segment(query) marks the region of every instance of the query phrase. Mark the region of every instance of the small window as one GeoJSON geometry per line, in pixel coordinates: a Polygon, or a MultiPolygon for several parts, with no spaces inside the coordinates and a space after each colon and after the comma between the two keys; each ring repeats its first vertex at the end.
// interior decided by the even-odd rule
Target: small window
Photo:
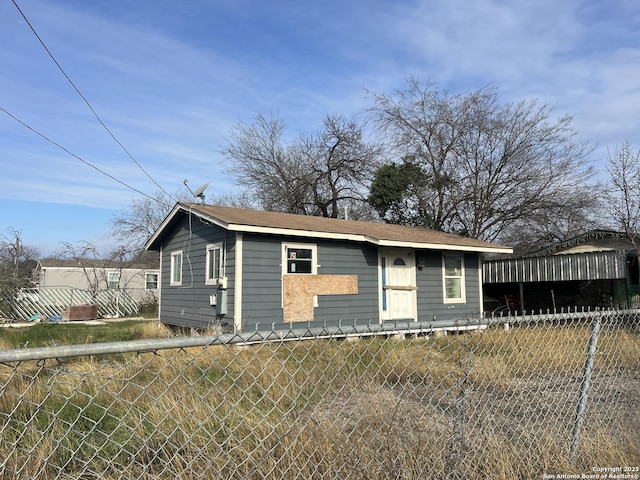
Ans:
{"type": "Polygon", "coordinates": [[[311,248],[297,248],[287,247],[287,273],[292,274],[311,274],[313,269],[313,252],[311,248]]]}
{"type": "Polygon", "coordinates": [[[171,252],[171,260],[170,285],[175,286],[180,286],[182,283],[182,259],[183,255],[182,251],[171,252]]]}
{"type": "Polygon", "coordinates": [[[462,255],[457,255],[445,254],[443,257],[443,270],[444,292],[444,303],[461,303],[465,301],[464,263],[462,255]]]}
{"type": "Polygon", "coordinates": [[[298,244],[285,244],[283,247],[283,274],[317,274],[317,249],[316,245],[298,244]]]}
{"type": "Polygon", "coordinates": [[[108,272],[108,288],[111,289],[116,289],[119,287],[120,279],[120,273],[119,271],[115,271],[113,272],[108,272]]]}
{"type": "Polygon", "coordinates": [[[223,276],[222,245],[220,244],[211,244],[207,245],[206,258],[206,271],[205,284],[216,284],[217,280],[223,276]]]}
{"type": "Polygon", "coordinates": [[[158,280],[159,276],[158,273],[146,273],[145,276],[145,289],[148,290],[154,290],[158,289],[158,280]]]}

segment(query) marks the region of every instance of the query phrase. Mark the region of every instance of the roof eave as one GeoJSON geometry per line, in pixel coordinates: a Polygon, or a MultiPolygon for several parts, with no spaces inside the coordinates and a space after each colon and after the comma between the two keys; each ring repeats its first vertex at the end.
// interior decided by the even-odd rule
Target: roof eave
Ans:
{"type": "Polygon", "coordinates": [[[155,245],[163,235],[164,232],[167,227],[174,219],[178,213],[182,212],[194,215],[216,225],[226,228],[229,226],[226,223],[216,218],[210,216],[199,210],[196,210],[189,206],[177,202],[171,211],[144,245],[144,250],[156,250],[155,245]]]}
{"type": "Polygon", "coordinates": [[[378,239],[367,235],[304,230],[230,223],[225,222],[218,218],[209,215],[188,205],[177,203],[169,214],[146,243],[144,247],[147,251],[153,249],[162,236],[164,231],[179,212],[189,213],[227,230],[246,233],[256,233],[278,235],[287,235],[305,238],[320,238],[336,240],[342,240],[373,244],[379,246],[388,247],[458,251],[502,253],[511,254],[514,250],[508,247],[500,246],[476,246],[430,242],[414,242],[378,239]]]}
{"type": "Polygon", "coordinates": [[[513,253],[513,249],[509,247],[497,246],[478,246],[424,242],[409,242],[386,240],[379,240],[371,239],[370,241],[380,246],[420,249],[458,251],[463,251],[489,253],[502,253],[509,254],[513,253]]]}
{"type": "Polygon", "coordinates": [[[287,235],[299,237],[316,238],[322,238],[340,240],[344,240],[360,242],[365,242],[367,238],[363,235],[351,234],[346,234],[331,232],[314,231],[272,227],[266,227],[238,224],[228,224],[228,230],[233,231],[237,231],[245,233],[259,233],[277,235],[287,235]]]}
{"type": "Polygon", "coordinates": [[[385,240],[365,235],[351,234],[346,234],[331,232],[325,232],[267,227],[251,226],[239,224],[227,224],[228,230],[249,233],[258,233],[278,235],[291,235],[299,237],[314,238],[322,238],[336,240],[345,240],[363,243],[370,243],[378,246],[389,247],[423,249],[480,252],[505,253],[508,254],[513,253],[513,248],[498,246],[494,247],[490,246],[476,246],[427,242],[413,242],[389,240],[385,240]]]}

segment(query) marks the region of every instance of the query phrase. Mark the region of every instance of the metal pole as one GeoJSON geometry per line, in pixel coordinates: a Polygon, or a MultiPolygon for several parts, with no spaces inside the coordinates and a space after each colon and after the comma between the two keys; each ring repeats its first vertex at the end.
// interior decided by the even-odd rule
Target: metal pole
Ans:
{"type": "Polygon", "coordinates": [[[569,454],[570,461],[572,461],[576,453],[580,439],[581,430],[585,415],[589,388],[597,347],[597,342],[601,327],[601,313],[595,313],[592,324],[591,332],[588,345],[587,356],[585,361],[577,408],[569,454]]]}
{"type": "Polygon", "coordinates": [[[0,363],[2,363],[96,355],[155,351],[164,349],[198,347],[203,346],[240,344],[246,345],[255,343],[296,341],[308,339],[329,338],[333,339],[357,336],[391,335],[398,332],[407,333],[431,333],[434,329],[447,328],[470,328],[489,325],[487,319],[460,319],[440,322],[419,322],[407,321],[381,324],[371,323],[346,327],[318,327],[282,330],[271,330],[219,335],[190,337],[182,337],[167,339],[154,339],[47,347],[0,350],[0,363]]]}

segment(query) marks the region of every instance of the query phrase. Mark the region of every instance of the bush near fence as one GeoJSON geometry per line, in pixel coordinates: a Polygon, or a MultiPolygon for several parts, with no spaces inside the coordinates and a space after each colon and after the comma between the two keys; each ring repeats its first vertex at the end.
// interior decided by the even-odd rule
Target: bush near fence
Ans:
{"type": "Polygon", "coordinates": [[[607,312],[581,315],[516,317],[461,321],[459,325],[481,329],[446,335],[427,324],[379,325],[206,336],[0,352],[0,455],[1,478],[99,478],[342,479],[541,478],[545,475],[592,473],[594,467],[611,466],[640,467],[640,347],[638,314],[631,312],[607,312]]]}

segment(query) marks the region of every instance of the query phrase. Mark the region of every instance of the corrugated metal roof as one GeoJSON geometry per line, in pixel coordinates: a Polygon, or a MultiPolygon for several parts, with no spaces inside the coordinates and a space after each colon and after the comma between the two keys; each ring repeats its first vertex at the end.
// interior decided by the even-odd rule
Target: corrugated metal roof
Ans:
{"type": "Polygon", "coordinates": [[[554,254],[579,253],[587,251],[601,251],[624,250],[629,250],[633,248],[633,244],[625,233],[615,231],[599,229],[594,229],[577,236],[555,243],[537,251],[524,256],[527,257],[542,257],[554,254]]]}
{"type": "Polygon", "coordinates": [[[509,259],[489,261],[483,264],[484,283],[508,283],[552,281],[559,281],[615,279],[626,278],[626,253],[618,251],[605,251],[530,258],[509,259]]]}

